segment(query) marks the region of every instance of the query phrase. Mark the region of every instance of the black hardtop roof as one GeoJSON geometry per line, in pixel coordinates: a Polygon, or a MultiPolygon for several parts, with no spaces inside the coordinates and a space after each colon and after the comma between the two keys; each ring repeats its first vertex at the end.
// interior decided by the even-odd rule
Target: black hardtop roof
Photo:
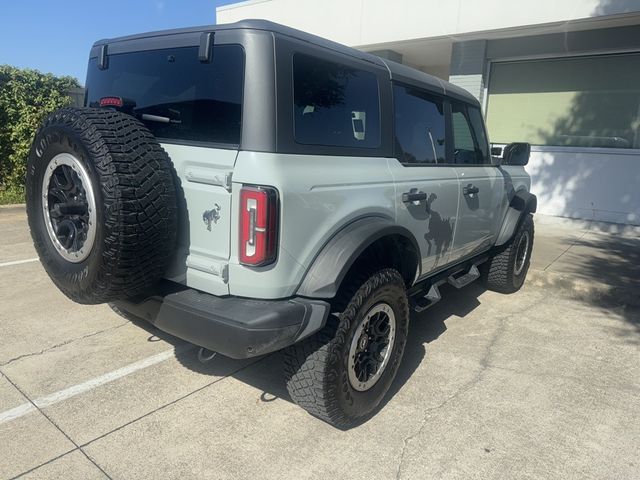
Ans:
{"type": "Polygon", "coordinates": [[[234,23],[215,25],[211,25],[156,31],[132,35],[100,40],[94,43],[94,48],[103,45],[157,37],[193,33],[245,29],[266,31],[286,36],[316,45],[386,68],[389,72],[392,79],[421,85],[434,92],[456,96],[474,104],[478,104],[477,99],[467,91],[448,82],[403,64],[397,63],[357,49],[296,29],[270,21],[259,19],[246,19],[234,23]]]}

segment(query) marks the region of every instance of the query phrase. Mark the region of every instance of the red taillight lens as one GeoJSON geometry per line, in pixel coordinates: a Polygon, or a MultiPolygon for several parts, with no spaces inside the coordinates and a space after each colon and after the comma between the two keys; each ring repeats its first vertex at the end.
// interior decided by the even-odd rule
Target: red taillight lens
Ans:
{"type": "Polygon", "coordinates": [[[275,189],[267,187],[252,187],[244,186],[240,192],[240,230],[239,259],[242,264],[254,266],[262,266],[273,262],[276,258],[277,242],[278,197],[275,189]]]}

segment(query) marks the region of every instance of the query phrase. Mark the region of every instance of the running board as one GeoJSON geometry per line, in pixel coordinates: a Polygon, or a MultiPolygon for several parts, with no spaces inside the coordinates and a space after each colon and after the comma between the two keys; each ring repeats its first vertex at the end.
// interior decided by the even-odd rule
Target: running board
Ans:
{"type": "Polygon", "coordinates": [[[441,299],[441,295],[437,283],[430,286],[429,290],[426,295],[412,302],[412,306],[413,310],[419,313],[434,305],[436,303],[441,299]]]}
{"type": "Polygon", "coordinates": [[[460,289],[467,285],[476,280],[480,277],[480,273],[476,265],[472,264],[468,272],[458,277],[454,277],[454,275],[450,275],[447,279],[447,282],[456,288],[460,289]]]}

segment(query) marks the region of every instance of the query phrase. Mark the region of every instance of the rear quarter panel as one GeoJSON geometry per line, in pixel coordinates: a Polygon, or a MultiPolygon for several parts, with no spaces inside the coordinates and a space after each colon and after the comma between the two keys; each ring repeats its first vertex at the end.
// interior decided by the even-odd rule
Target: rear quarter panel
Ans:
{"type": "Polygon", "coordinates": [[[241,151],[238,156],[233,175],[232,215],[231,222],[231,254],[229,268],[230,294],[258,298],[280,298],[293,295],[315,257],[328,240],[342,228],[353,220],[367,216],[377,216],[395,220],[394,185],[387,164],[387,159],[382,157],[353,157],[265,153],[241,151]],[[241,266],[238,261],[238,233],[239,191],[243,184],[272,186],[278,190],[280,203],[280,216],[278,258],[274,264],[257,268],[241,266]]]}

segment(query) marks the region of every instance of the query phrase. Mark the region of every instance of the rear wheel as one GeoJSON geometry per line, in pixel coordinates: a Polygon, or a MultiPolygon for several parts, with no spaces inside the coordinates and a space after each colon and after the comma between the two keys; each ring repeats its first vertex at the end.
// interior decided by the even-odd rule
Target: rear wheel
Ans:
{"type": "Polygon", "coordinates": [[[343,312],[331,316],[326,327],[311,337],[285,350],[285,365],[288,391],[294,401],[313,415],[339,428],[347,428],[366,418],[378,407],[395,376],[403,354],[408,330],[409,312],[404,282],[400,273],[392,269],[385,269],[371,275],[355,292],[343,312]]]}
{"type": "Polygon", "coordinates": [[[534,234],[534,229],[533,218],[531,214],[527,214],[520,224],[512,241],[501,251],[488,260],[482,267],[482,271],[485,283],[488,289],[504,293],[512,293],[518,291],[522,286],[524,282],[528,271],[533,244],[534,234]]]}

